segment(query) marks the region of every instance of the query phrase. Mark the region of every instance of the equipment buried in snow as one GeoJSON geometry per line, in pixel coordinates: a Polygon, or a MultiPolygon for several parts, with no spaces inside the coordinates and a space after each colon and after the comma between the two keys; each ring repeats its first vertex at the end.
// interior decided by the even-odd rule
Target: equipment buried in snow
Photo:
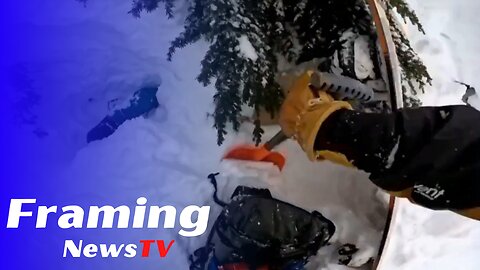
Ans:
{"type": "Polygon", "coordinates": [[[470,85],[463,82],[462,82],[455,80],[455,82],[466,87],[466,89],[465,93],[462,97],[462,101],[467,105],[473,106],[470,103],[469,99],[473,96],[474,96],[478,93],[476,93],[476,89],[470,85]]]}
{"type": "Polygon", "coordinates": [[[218,199],[217,192],[216,173],[208,176],[215,188],[214,199],[223,209],[213,226],[205,246],[195,251],[191,258],[190,270],[236,269],[241,270],[259,269],[272,270],[302,270],[310,257],[316,254],[319,249],[326,245],[335,231],[334,224],[317,211],[311,213],[293,205],[273,198],[269,190],[240,186],[236,188],[229,203],[222,202],[218,199]]]}
{"type": "Polygon", "coordinates": [[[113,134],[125,121],[139,117],[148,113],[159,107],[160,105],[156,97],[156,94],[158,90],[158,84],[153,86],[143,87],[135,92],[128,102],[128,106],[114,110],[114,112],[103,118],[102,121],[93,128],[87,133],[87,143],[103,139],[113,134]]]}

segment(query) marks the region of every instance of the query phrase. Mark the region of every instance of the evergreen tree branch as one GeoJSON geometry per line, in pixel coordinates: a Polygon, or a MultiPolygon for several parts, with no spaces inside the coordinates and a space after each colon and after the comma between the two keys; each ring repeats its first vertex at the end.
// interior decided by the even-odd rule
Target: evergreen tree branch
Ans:
{"type": "MultiPolygon", "coordinates": [[[[170,61],[177,50],[203,39],[211,44],[201,63],[201,70],[196,79],[204,86],[214,84],[215,89],[213,117],[219,144],[223,143],[229,129],[235,131],[239,129],[242,105],[247,105],[253,108],[257,117],[254,123],[253,140],[259,144],[264,132],[257,114],[265,109],[273,118],[277,113],[284,98],[284,94],[275,80],[279,67],[279,59],[286,59],[292,66],[318,58],[322,64],[321,70],[331,71],[333,64],[333,59],[346,45],[353,47],[356,41],[345,38],[345,33],[352,33],[354,37],[367,36],[370,40],[372,58],[375,58],[375,32],[371,16],[364,0],[336,0],[331,1],[305,0],[191,0],[183,30],[171,43],[167,56],[170,61]]],[[[409,103],[415,103],[415,91],[417,86],[422,90],[431,79],[425,67],[412,48],[408,40],[393,22],[393,17],[389,17],[400,63],[402,67],[402,76],[404,83],[404,93],[409,103]]],[[[143,11],[151,12],[163,4],[168,17],[173,16],[174,0],[133,0],[133,6],[130,13],[138,18],[143,11]]],[[[423,32],[423,28],[416,15],[403,0],[387,0],[387,15],[392,16],[394,9],[405,19],[407,18],[423,32]]],[[[345,65],[341,66],[344,74],[352,77],[356,76],[354,53],[343,55],[345,65]]],[[[379,74],[379,66],[374,73],[379,74]]]]}
{"type": "Polygon", "coordinates": [[[405,1],[406,0],[388,0],[388,8],[390,9],[395,8],[397,13],[403,18],[406,23],[406,19],[410,19],[409,20],[413,25],[417,26],[418,30],[425,35],[425,31],[422,24],[421,24],[419,19],[415,12],[413,11],[405,1]]]}
{"type": "Polygon", "coordinates": [[[165,10],[166,14],[169,18],[173,18],[174,0],[133,0],[133,5],[130,11],[128,12],[131,14],[135,17],[139,18],[141,14],[141,12],[145,11],[147,12],[151,12],[157,9],[160,3],[164,3],[165,10]]]}

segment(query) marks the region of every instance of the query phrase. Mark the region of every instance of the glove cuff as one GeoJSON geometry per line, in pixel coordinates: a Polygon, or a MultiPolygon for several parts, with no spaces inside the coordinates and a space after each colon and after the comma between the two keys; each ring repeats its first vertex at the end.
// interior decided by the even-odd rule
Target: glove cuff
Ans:
{"type": "Polygon", "coordinates": [[[329,116],[335,112],[342,109],[352,109],[351,105],[347,102],[341,101],[335,101],[331,102],[328,102],[310,107],[305,111],[298,115],[297,119],[298,119],[295,132],[295,137],[307,156],[312,162],[321,159],[327,159],[333,162],[348,166],[352,166],[351,164],[343,154],[327,151],[316,151],[314,148],[315,141],[318,133],[322,125],[329,116]]]}

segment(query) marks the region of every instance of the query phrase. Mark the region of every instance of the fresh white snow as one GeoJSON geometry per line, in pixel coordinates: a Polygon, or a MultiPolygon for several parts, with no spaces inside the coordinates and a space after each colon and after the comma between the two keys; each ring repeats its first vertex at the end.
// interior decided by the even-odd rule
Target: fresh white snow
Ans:
{"type": "MultiPolygon", "coordinates": [[[[178,51],[171,63],[165,60],[168,44],[183,28],[181,20],[167,20],[160,9],[137,20],[126,13],[131,5],[127,1],[123,4],[111,1],[90,1],[85,9],[75,1],[66,1],[59,4],[52,1],[37,1],[31,4],[55,10],[48,20],[29,8],[18,19],[29,33],[19,60],[35,83],[32,89],[41,95],[41,102],[32,109],[39,116],[36,125],[50,134],[37,145],[32,145],[32,151],[50,161],[49,185],[61,187],[63,192],[52,195],[51,200],[90,204],[94,201],[99,204],[134,204],[137,197],[144,196],[152,203],[169,204],[181,208],[191,204],[214,206],[211,217],[211,225],[219,210],[211,199],[213,189],[206,177],[211,172],[228,172],[220,160],[227,146],[235,143],[250,142],[252,126],[245,124],[238,135],[229,136],[223,148],[216,145],[216,132],[207,113],[212,111],[213,87],[204,88],[194,80],[200,69],[200,62],[208,46],[202,42],[178,51]],[[128,100],[137,89],[148,82],[161,84],[156,96],[162,106],[146,118],[142,117],[125,122],[111,137],[86,145],[86,132],[109,113],[108,105],[111,100],[128,100]],[[60,86],[65,90],[59,94],[48,91],[50,85],[60,86]],[[79,70],[73,75],[59,70],[79,70]],[[41,66],[49,66],[50,70],[42,70],[41,66]],[[78,40],[82,40],[82,46],[78,46],[78,40]]],[[[318,210],[336,223],[337,229],[332,246],[324,250],[312,263],[310,269],[347,269],[336,265],[335,248],[346,243],[356,243],[363,253],[355,259],[359,265],[375,255],[380,238],[385,216],[384,202],[374,185],[369,182],[366,174],[324,162],[320,164],[310,163],[295,142],[287,142],[279,148],[289,159],[283,174],[272,175],[261,173],[255,177],[259,182],[268,182],[277,197],[309,210],[318,210]]],[[[188,255],[206,242],[206,236],[190,239],[178,237],[178,233],[167,230],[153,231],[106,232],[102,230],[85,233],[85,239],[100,239],[105,242],[137,239],[170,237],[177,240],[178,245],[170,259],[142,262],[143,269],[187,269],[188,255]]],[[[256,60],[256,53],[248,39],[243,36],[241,49],[250,59],[256,60]]],[[[121,261],[112,263],[117,269],[130,269],[138,261],[121,261]]],[[[279,129],[271,128],[264,137],[270,136],[279,129]]],[[[238,173],[237,184],[247,182],[238,173]]],[[[25,134],[30,134],[33,127],[25,126],[25,134]]],[[[59,239],[50,239],[52,245],[59,239]]],[[[86,268],[80,264],[79,269],[86,268]]]]}
{"type": "Polygon", "coordinates": [[[251,43],[249,39],[246,35],[243,35],[238,38],[239,46],[239,48],[240,54],[246,58],[251,60],[255,62],[258,58],[258,55],[255,49],[251,43]]]}
{"type": "Polygon", "coordinates": [[[399,136],[396,143],[392,149],[388,157],[387,162],[386,168],[389,169],[393,164],[394,163],[396,154],[398,150],[401,138],[401,136],[399,136]]]}
{"type": "Polygon", "coordinates": [[[368,37],[364,36],[359,36],[355,41],[354,45],[355,67],[355,73],[358,79],[361,80],[368,78],[374,78],[374,65],[371,59],[370,54],[370,49],[368,37]]]}
{"type": "MultiPolygon", "coordinates": [[[[426,36],[417,33],[413,27],[409,28],[413,46],[425,62],[433,78],[433,86],[428,89],[422,100],[426,106],[457,104],[462,104],[461,98],[465,92],[465,87],[455,83],[454,80],[464,81],[475,87],[480,87],[479,71],[480,51],[480,37],[478,33],[480,2],[476,1],[422,0],[410,0],[411,4],[417,12],[427,32],[426,36]]],[[[380,263],[380,269],[393,270],[399,269],[418,270],[430,269],[441,270],[453,269],[472,270],[480,269],[480,226],[479,222],[448,212],[436,212],[411,204],[407,199],[399,199],[396,205],[396,212],[389,243],[380,263]]],[[[479,96],[472,96],[473,101],[479,96]]]]}
{"type": "MultiPolygon", "coordinates": [[[[375,255],[383,227],[385,197],[369,182],[366,174],[329,163],[310,163],[295,143],[287,142],[278,149],[287,156],[287,165],[282,175],[266,163],[258,167],[242,163],[220,162],[226,146],[242,142],[250,142],[251,125],[245,124],[238,135],[228,137],[224,147],[217,147],[212,121],[206,114],[212,111],[213,87],[205,88],[195,81],[207,44],[201,42],[178,51],[171,63],[165,61],[168,43],[183,29],[181,19],[167,20],[162,10],[144,15],[136,20],[126,13],[130,7],[130,1],[90,1],[85,9],[75,1],[35,0],[28,4],[49,8],[53,14],[47,19],[33,9],[25,9],[18,19],[31,34],[23,45],[20,65],[34,81],[32,89],[41,95],[41,101],[33,110],[38,116],[37,126],[50,134],[32,152],[39,153],[52,163],[52,186],[61,185],[64,191],[56,195],[60,201],[68,198],[87,203],[93,198],[99,202],[134,204],[137,197],[144,196],[151,202],[168,203],[178,207],[194,204],[202,205],[213,204],[211,197],[213,189],[205,176],[212,172],[223,172],[221,186],[225,197],[236,183],[269,187],[277,197],[309,210],[318,210],[338,226],[332,246],[322,249],[308,269],[348,269],[335,264],[335,248],[344,243],[355,243],[365,253],[355,259],[361,261],[375,255]],[[161,83],[157,96],[162,107],[148,117],[127,121],[111,137],[86,145],[85,134],[108,113],[107,103],[114,98],[125,100],[148,80],[161,83]],[[50,84],[61,85],[66,90],[59,96],[48,92],[50,84]],[[80,73],[66,77],[56,70],[79,69],[80,73]],[[54,115],[54,111],[66,111],[67,115],[54,115]],[[66,123],[66,128],[58,129],[58,122],[66,123]],[[84,12],[70,12],[75,6],[84,12]],[[49,49],[39,54],[36,48],[49,49]],[[41,69],[48,64],[52,70],[41,69]]],[[[475,33],[480,21],[474,13],[480,9],[480,3],[474,0],[459,2],[424,0],[415,4],[429,34],[426,38],[411,32],[416,47],[434,75],[434,87],[424,97],[426,105],[461,103],[462,87],[450,82],[455,78],[480,87],[478,45],[480,41],[475,33]]],[[[460,264],[463,270],[480,269],[480,229],[477,223],[449,213],[433,212],[399,200],[394,233],[383,261],[383,269],[452,269],[460,264]]],[[[187,255],[204,243],[206,236],[193,239],[179,238],[176,231],[131,231],[119,233],[91,230],[88,237],[109,240],[172,237],[179,242],[170,259],[141,261],[141,269],[188,269],[187,255]]],[[[239,50],[246,58],[256,61],[258,56],[247,37],[243,35],[239,40],[239,50]]],[[[105,262],[104,269],[133,269],[132,261],[105,262]]],[[[33,127],[26,126],[24,136],[30,136],[33,127]]],[[[220,208],[214,207],[211,217],[212,222],[220,208]]],[[[274,134],[277,129],[267,129],[265,137],[274,134]]],[[[87,263],[77,269],[87,269],[87,263]]]]}

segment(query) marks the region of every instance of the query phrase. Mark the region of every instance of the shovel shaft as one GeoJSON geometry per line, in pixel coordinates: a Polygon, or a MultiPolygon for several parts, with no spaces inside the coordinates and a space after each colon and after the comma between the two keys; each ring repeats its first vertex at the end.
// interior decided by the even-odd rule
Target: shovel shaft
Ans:
{"type": "Polygon", "coordinates": [[[282,132],[284,131],[279,131],[278,133],[268,141],[265,143],[264,148],[269,151],[288,139],[288,137],[282,132]]]}
{"type": "MultiPolygon", "coordinates": [[[[282,130],[281,130],[275,134],[271,139],[264,144],[263,148],[269,151],[270,151],[280,144],[287,140],[289,137],[286,136],[282,130]]],[[[318,98],[319,96],[318,89],[313,89],[315,88],[310,87],[310,89],[315,97],[318,98]]]]}

